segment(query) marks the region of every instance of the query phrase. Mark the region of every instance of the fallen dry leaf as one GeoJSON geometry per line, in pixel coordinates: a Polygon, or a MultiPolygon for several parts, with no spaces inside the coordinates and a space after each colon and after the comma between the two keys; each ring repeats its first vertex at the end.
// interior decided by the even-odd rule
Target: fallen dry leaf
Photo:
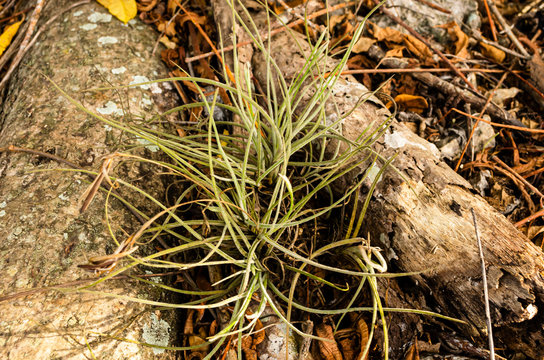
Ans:
{"type": "Polygon", "coordinates": [[[402,58],[404,57],[403,52],[404,49],[406,49],[406,47],[402,45],[398,45],[394,44],[391,49],[387,51],[385,57],[395,57],[402,58]]]}
{"type": "Polygon", "coordinates": [[[400,106],[398,107],[405,110],[414,112],[420,114],[426,109],[428,108],[428,104],[425,98],[418,96],[406,94],[399,94],[394,98],[395,102],[400,106]]]}
{"type": "Polygon", "coordinates": [[[23,21],[19,21],[10,25],[8,25],[0,36],[0,55],[2,55],[5,50],[10,44],[13,38],[17,32],[22,22],[23,21]]]}
{"type": "Polygon", "coordinates": [[[413,343],[406,354],[405,359],[403,360],[419,360],[419,352],[417,346],[417,342],[416,342],[414,343],[413,343]]]}
{"type": "Polygon", "coordinates": [[[446,24],[438,26],[438,27],[446,29],[455,46],[454,54],[459,58],[461,58],[457,61],[466,59],[469,57],[469,53],[467,49],[469,44],[469,37],[464,33],[456,22],[453,21],[446,24]]]}
{"type": "Polygon", "coordinates": [[[344,360],[353,360],[358,359],[359,352],[357,348],[356,337],[348,334],[345,334],[349,336],[343,336],[339,337],[338,343],[341,350],[342,354],[344,360]]]}
{"type": "Polygon", "coordinates": [[[125,24],[136,16],[137,12],[137,5],[135,0],[97,0],[100,4],[104,6],[110,13],[120,20],[125,24]]]}
{"type": "Polygon", "coordinates": [[[368,326],[364,320],[363,319],[359,319],[358,321],[357,319],[357,331],[361,340],[361,348],[360,353],[358,358],[361,360],[367,360],[368,358],[368,352],[364,358],[362,357],[365,351],[365,348],[368,343],[368,326]]]}
{"type": "Polygon", "coordinates": [[[167,48],[171,50],[174,50],[177,46],[177,44],[169,39],[166,35],[163,35],[159,40],[160,44],[161,43],[167,48]]]}
{"type": "Polygon", "coordinates": [[[354,45],[352,49],[353,54],[354,53],[362,53],[368,51],[372,45],[377,41],[373,39],[368,37],[361,36],[354,45]]]}
{"type": "Polygon", "coordinates": [[[157,5],[158,1],[159,0],[141,0],[137,5],[137,7],[138,11],[142,12],[146,12],[150,11],[157,5]]]}
{"type": "Polygon", "coordinates": [[[504,60],[506,56],[505,52],[491,45],[486,44],[480,41],[479,46],[480,44],[482,54],[486,57],[493,60],[498,63],[502,63],[504,60]]]}
{"type": "Polygon", "coordinates": [[[165,20],[162,20],[157,26],[157,30],[162,33],[166,35],[171,37],[176,35],[177,33],[175,26],[176,26],[175,22],[169,22],[165,20]]]}
{"type": "Polygon", "coordinates": [[[325,324],[321,324],[316,327],[315,331],[317,336],[328,339],[333,341],[319,341],[318,346],[320,353],[323,358],[327,360],[343,360],[342,354],[339,349],[334,337],[332,326],[325,324]]]}
{"type": "Polygon", "coordinates": [[[258,319],[254,330],[255,332],[253,340],[253,345],[254,347],[258,345],[264,341],[265,339],[265,331],[264,331],[262,322],[258,319]]]}
{"type": "Polygon", "coordinates": [[[371,23],[370,30],[375,39],[379,41],[384,41],[389,44],[392,43],[398,44],[402,44],[406,46],[407,50],[421,59],[428,59],[432,58],[432,53],[430,49],[422,42],[413,36],[401,33],[401,32],[390,27],[382,28],[375,24],[371,23]]]}

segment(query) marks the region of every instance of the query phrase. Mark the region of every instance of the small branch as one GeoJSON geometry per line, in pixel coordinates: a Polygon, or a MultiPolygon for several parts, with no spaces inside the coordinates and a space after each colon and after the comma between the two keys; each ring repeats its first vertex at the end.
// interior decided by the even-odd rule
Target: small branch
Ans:
{"type": "Polygon", "coordinates": [[[66,12],[74,8],[90,2],[92,0],[84,0],[73,4],[64,9],[50,19],[42,26],[38,30],[33,38],[29,40],[40,14],[43,4],[42,0],[38,0],[38,4],[36,5],[36,9],[32,16],[31,22],[29,23],[29,27],[17,54],[6,73],[0,82],[0,91],[6,85],[13,72],[17,67],[27,52],[35,43],[45,28],[47,28],[53,21],[66,12]]]}
{"type": "Polygon", "coordinates": [[[544,199],[544,196],[538,189],[528,182],[525,178],[520,175],[513,169],[496,156],[494,155],[490,158],[495,161],[504,168],[511,172],[516,178],[532,191],[541,198],[541,203],[544,199]]]}
{"type": "Polygon", "coordinates": [[[483,0],[486,13],[488,17],[490,29],[493,37],[493,39],[496,43],[498,40],[496,32],[496,28],[492,17],[490,12],[489,5],[487,0],[483,0]]]}
{"type": "MultiPolygon", "coordinates": [[[[23,148],[12,145],[5,147],[0,147],[0,153],[4,152],[11,153],[25,153],[42,157],[47,158],[62,164],[66,165],[71,168],[78,170],[84,170],[83,168],[76,164],[70,161],[55,155],[44,152],[37,150],[27,148],[23,148]]],[[[143,224],[147,221],[133,208],[127,204],[123,201],[121,201],[126,208],[143,224]]],[[[107,191],[110,191],[111,186],[107,183],[102,183],[101,186],[103,188],[107,191]]],[[[111,192],[120,199],[120,195],[111,188],[111,192]]],[[[94,180],[97,176],[93,174],[86,174],[94,180]]]]}
{"type": "Polygon", "coordinates": [[[496,17],[499,22],[504,29],[507,35],[515,46],[516,46],[523,56],[527,59],[531,57],[530,55],[523,46],[517,38],[513,33],[510,25],[506,21],[492,0],[487,0],[490,8],[493,13],[496,17]]]}
{"type": "MultiPolygon", "coordinates": [[[[438,90],[448,97],[461,97],[464,102],[470,103],[473,108],[477,110],[483,109],[486,103],[486,99],[478,96],[465,89],[460,88],[449,82],[445,81],[434,75],[428,72],[417,72],[412,75],[416,80],[421,82],[427,86],[438,90]]],[[[367,53],[369,57],[387,68],[408,68],[408,62],[397,58],[385,58],[385,52],[373,44],[367,53]]],[[[506,124],[506,127],[512,127],[518,129],[528,129],[525,125],[512,117],[509,113],[492,103],[487,106],[486,111],[493,119],[497,119],[506,124]]]]}
{"type": "Polygon", "coordinates": [[[513,225],[518,228],[522,226],[526,223],[536,219],[540,217],[544,217],[544,208],[526,218],[521,220],[518,222],[513,225]]]}
{"type": "Polygon", "coordinates": [[[451,14],[451,11],[435,4],[430,1],[424,0],[416,0],[434,9],[447,14],[451,14]]]}
{"type": "Polygon", "coordinates": [[[30,41],[36,25],[39,19],[45,0],[37,0],[36,6],[29,20],[29,26],[22,42],[14,59],[5,75],[0,82],[0,90],[5,86],[12,73],[15,69],[21,60],[30,41]]]}
{"type": "Polygon", "coordinates": [[[486,321],[488,333],[489,345],[490,356],[490,360],[495,360],[494,347],[491,319],[489,303],[489,297],[487,285],[487,281],[485,263],[481,240],[479,230],[477,225],[476,216],[473,208],[471,208],[471,211],[479,250],[479,254],[481,262],[482,276],[484,293],[485,309],[486,321]]]}
{"type": "MultiPolygon", "coordinates": [[[[409,33],[423,43],[432,51],[439,56],[441,60],[445,62],[454,72],[458,76],[469,86],[469,88],[477,94],[479,93],[475,86],[468,80],[464,74],[460,72],[442,52],[434,48],[430,43],[430,42],[423,37],[416,31],[406,24],[403,20],[396,16],[387,9],[382,6],[381,10],[384,14],[401,26],[405,28],[409,33]]],[[[378,0],[374,0],[375,4],[379,4],[378,0]]]]}
{"type": "MultiPolygon", "coordinates": [[[[343,3],[318,11],[315,13],[307,16],[306,20],[311,20],[315,18],[325,14],[358,3],[355,1],[350,1],[352,2],[343,3]]],[[[306,21],[304,19],[300,19],[281,27],[271,30],[269,34],[261,35],[262,39],[266,40],[275,35],[286,30],[288,28],[292,28],[302,24],[306,21]]],[[[207,53],[191,57],[186,58],[184,62],[189,63],[212,56],[216,53],[212,51],[207,53]]],[[[247,41],[236,43],[236,48],[237,48],[254,43],[251,39],[247,41]]],[[[233,44],[217,50],[221,53],[228,51],[232,51],[234,48],[233,44]]]]}

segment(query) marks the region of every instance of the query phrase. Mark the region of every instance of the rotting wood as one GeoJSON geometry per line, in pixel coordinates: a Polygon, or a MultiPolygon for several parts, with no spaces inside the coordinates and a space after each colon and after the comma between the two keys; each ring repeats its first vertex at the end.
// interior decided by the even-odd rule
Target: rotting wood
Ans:
{"type": "MultiPolygon", "coordinates": [[[[112,339],[107,336],[128,337],[135,341],[153,342],[150,333],[170,320],[171,336],[176,329],[170,312],[161,312],[161,318],[147,312],[145,306],[123,300],[88,294],[62,293],[47,288],[55,285],[71,288],[88,284],[91,274],[78,268],[89,256],[102,255],[113,245],[104,220],[104,196],[100,194],[84,214],[79,214],[79,199],[87,187],[87,176],[57,169],[73,165],[90,170],[99,170],[102,157],[120,148],[119,141],[127,138],[117,130],[112,129],[73,106],[45,79],[46,75],[91,110],[134,121],[139,116],[149,117],[172,106],[173,94],[162,84],[154,87],[102,92],[85,92],[81,90],[97,87],[131,83],[138,76],[156,77],[165,70],[158,56],[150,57],[155,39],[154,34],[138,20],[126,26],[111,17],[105,9],[94,2],[68,11],[43,29],[43,34],[25,56],[21,65],[11,78],[0,108],[0,148],[12,145],[48,152],[69,161],[64,164],[42,157],[25,153],[0,153],[0,262],[3,272],[0,288],[1,310],[0,359],[88,359],[93,357],[105,359],[169,359],[171,354],[156,355],[151,348],[112,339]]],[[[138,163],[117,168],[127,175],[125,179],[159,197],[164,188],[161,180],[138,163]]],[[[98,290],[159,300],[160,293],[131,279],[122,277],[102,285],[98,290]]],[[[121,238],[137,228],[140,222],[118,202],[112,201],[109,208],[109,217],[115,233],[121,238]]],[[[71,5],[71,0],[48,1],[40,20],[45,22],[71,5]]],[[[150,213],[156,210],[140,197],[132,195],[130,200],[139,210],[150,213]]]]}
{"type": "MultiPolygon", "coordinates": [[[[413,278],[419,289],[405,289],[427,295],[424,300],[433,310],[465,320],[469,325],[458,329],[466,336],[484,336],[485,322],[480,265],[470,210],[474,209],[480,227],[488,274],[492,318],[498,346],[522,352],[534,359],[544,356],[544,334],[542,326],[544,316],[541,309],[544,305],[544,257],[541,251],[473,190],[471,185],[439,159],[438,149],[413,133],[403,125],[393,121],[385,136],[374,145],[374,149],[385,157],[397,156],[393,164],[403,176],[390,169],[386,170],[378,184],[366,216],[362,233],[369,233],[373,242],[383,248],[393,268],[404,272],[425,271],[413,278]]],[[[338,116],[333,102],[341,115],[353,111],[343,122],[343,135],[354,141],[367,126],[385,122],[389,114],[376,98],[358,105],[359,97],[369,91],[352,76],[342,76],[332,91],[333,95],[327,110],[329,117],[338,116]]],[[[303,65],[310,48],[301,35],[296,43],[288,33],[279,33],[271,39],[271,53],[287,82],[291,81],[303,65]]],[[[256,50],[252,60],[254,77],[266,84],[263,55],[256,50]]],[[[348,176],[340,186],[340,192],[357,176],[366,170],[362,167],[348,176]]],[[[252,20],[261,25],[265,25],[265,17],[262,12],[252,12],[252,20]]],[[[492,107],[492,117],[512,121],[492,107]]],[[[405,298],[407,306],[412,303],[405,298]]],[[[222,29],[224,34],[230,29],[222,29]]]]}

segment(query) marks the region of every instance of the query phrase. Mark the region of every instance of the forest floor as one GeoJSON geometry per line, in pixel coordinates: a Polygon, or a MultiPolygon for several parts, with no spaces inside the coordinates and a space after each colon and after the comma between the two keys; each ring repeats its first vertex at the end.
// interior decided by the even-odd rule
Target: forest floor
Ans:
{"type": "MultiPolygon", "coordinates": [[[[544,38],[544,6],[542,1],[471,1],[460,18],[456,17],[458,9],[445,7],[446,1],[438,2],[411,0],[418,10],[408,8],[410,1],[394,7],[388,1],[370,18],[362,35],[354,44],[343,73],[352,75],[370,91],[379,90],[376,95],[413,132],[436,146],[443,160],[473,185],[476,191],[509,220],[536,245],[542,248],[544,241],[544,64],[540,54],[544,38]],[[438,19],[421,24],[426,14],[425,7],[442,15],[447,21],[438,19]]],[[[223,82],[223,54],[233,50],[222,46],[209,1],[137,0],[139,18],[157,33],[156,50],[168,68],[170,77],[195,77],[223,82]]],[[[348,47],[362,19],[376,4],[370,0],[348,2],[312,0],[278,1],[268,1],[271,11],[296,31],[315,42],[326,32],[329,40],[329,56],[340,59],[348,47]]],[[[383,355],[383,332],[373,336],[375,321],[370,316],[351,313],[338,329],[333,329],[339,315],[310,316],[294,310],[293,317],[298,323],[312,323],[314,335],[332,340],[311,347],[313,358],[336,359],[356,359],[368,346],[370,359],[383,355]]],[[[488,358],[488,353],[469,339],[458,339],[451,333],[436,334],[436,323],[426,323],[403,352],[403,359],[447,359],[458,353],[457,359],[488,358]]],[[[346,301],[342,294],[342,275],[327,275],[325,270],[314,268],[311,275],[336,285],[324,291],[322,282],[309,280],[293,295],[301,303],[324,309],[346,301]]],[[[199,344],[216,333],[218,313],[187,310],[182,346],[199,344]]],[[[9,26],[30,15],[34,7],[22,8],[23,1],[0,0],[0,25],[5,33],[9,26]]],[[[192,80],[173,82],[183,105],[201,101],[203,91],[208,95],[215,95],[211,90],[197,87],[192,80]]],[[[206,112],[205,105],[184,110],[182,121],[167,128],[174,137],[194,134],[181,124],[198,122],[206,112]]],[[[258,358],[257,346],[265,340],[259,331],[241,341],[245,359],[258,358]]],[[[8,80],[18,54],[13,51],[0,59],[1,77],[8,80]]],[[[325,219],[299,231],[314,232],[323,240],[328,236],[325,219]]],[[[209,287],[214,280],[195,270],[191,275],[195,283],[209,287]]],[[[185,352],[186,358],[204,358],[210,349],[185,352]]],[[[230,346],[235,347],[236,339],[230,336],[220,353],[224,359],[230,346]]],[[[245,1],[246,6],[263,7],[259,1],[245,1]]],[[[256,92],[262,91],[262,84],[252,80],[256,92]]],[[[226,137],[232,129],[218,127],[226,137]]],[[[247,309],[246,320],[251,321],[251,311],[247,309]]],[[[346,231],[335,224],[337,232],[346,231]]],[[[361,303],[372,300],[362,296],[361,303]]],[[[179,276],[173,283],[185,281],[179,276]]],[[[259,330],[264,325],[259,322],[255,328],[259,330]]],[[[505,356],[517,356],[507,352],[505,356]]]]}

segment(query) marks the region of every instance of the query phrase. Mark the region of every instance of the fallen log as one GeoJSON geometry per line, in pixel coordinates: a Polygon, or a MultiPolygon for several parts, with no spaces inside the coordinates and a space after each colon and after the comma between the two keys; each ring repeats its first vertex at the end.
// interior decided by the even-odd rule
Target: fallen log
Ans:
{"type": "MultiPolygon", "coordinates": [[[[142,22],[134,21],[125,26],[94,1],[62,13],[72,1],[48,1],[38,25],[43,31],[37,43],[29,50],[17,72],[13,75],[2,99],[0,126],[0,256],[3,272],[0,282],[0,359],[87,359],[92,358],[115,359],[169,359],[171,354],[156,355],[153,349],[137,344],[141,342],[168,346],[175,328],[171,312],[150,313],[144,305],[114,298],[80,293],[55,291],[51,288],[72,289],[89,284],[98,278],[76,266],[91,257],[109,252],[113,245],[104,217],[105,194],[100,192],[85,214],[79,214],[79,199],[89,185],[90,179],[84,174],[57,169],[75,166],[92,171],[99,168],[103,157],[120,148],[127,136],[74,107],[47,79],[44,74],[92,111],[134,122],[139,115],[147,118],[172,106],[168,101],[174,95],[163,86],[93,92],[82,91],[86,89],[143,81],[143,76],[154,77],[166,72],[159,57],[151,55],[156,36],[142,22]],[[51,24],[43,29],[44,22],[60,14],[51,24]],[[137,343],[119,341],[115,339],[128,338],[137,343]]],[[[160,301],[160,294],[126,276],[106,283],[96,290],[160,301]]],[[[109,220],[115,234],[121,239],[140,225],[137,218],[115,200],[110,200],[109,220]]],[[[144,165],[132,164],[117,169],[128,174],[126,179],[140,185],[156,196],[165,190],[161,180],[149,172],[144,165]]],[[[131,203],[141,211],[149,213],[156,211],[144,198],[130,197],[131,203]]]]}
{"type": "MultiPolygon", "coordinates": [[[[384,136],[372,148],[386,158],[396,156],[393,165],[397,170],[387,169],[378,182],[365,218],[361,234],[369,234],[373,243],[383,248],[392,267],[403,272],[424,271],[413,278],[420,294],[425,294],[426,303],[434,310],[466,321],[469,325],[458,328],[466,337],[486,334],[481,269],[471,212],[474,208],[481,234],[487,268],[492,322],[499,346],[524,353],[531,358],[540,359],[544,354],[543,314],[541,309],[544,304],[544,257],[542,251],[533,244],[502,215],[495,210],[473,190],[471,185],[440,160],[438,148],[414,134],[402,124],[393,121],[384,136]]],[[[342,125],[343,136],[354,141],[366,127],[386,122],[389,114],[377,98],[373,98],[361,104],[357,102],[368,90],[351,76],[342,76],[332,90],[332,96],[326,110],[331,120],[347,113],[342,125]]],[[[286,31],[271,37],[270,52],[288,84],[303,67],[310,50],[303,35],[286,31]]],[[[255,49],[251,61],[253,76],[263,84],[267,83],[265,54],[255,49]]],[[[253,21],[260,26],[262,33],[266,32],[266,15],[253,6],[251,14],[253,21]]],[[[366,166],[361,166],[358,171],[351,172],[338,187],[341,193],[359,175],[366,171],[366,166]]],[[[228,21],[222,21],[219,26],[224,38],[233,31],[228,21]]],[[[215,1],[216,12],[221,5],[222,1],[215,1]]],[[[229,14],[223,7],[221,17],[229,14]]],[[[365,199],[367,187],[359,199],[365,199]]],[[[333,68],[334,60],[328,59],[333,68]]]]}

